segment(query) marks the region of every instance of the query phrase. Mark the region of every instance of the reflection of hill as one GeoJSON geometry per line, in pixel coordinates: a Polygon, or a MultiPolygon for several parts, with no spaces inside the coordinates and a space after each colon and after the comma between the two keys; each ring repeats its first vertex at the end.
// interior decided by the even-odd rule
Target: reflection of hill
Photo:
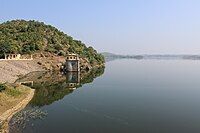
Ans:
{"type": "Polygon", "coordinates": [[[37,72],[31,73],[27,75],[23,78],[19,79],[17,82],[33,81],[33,85],[32,88],[36,89],[35,92],[35,94],[31,102],[29,103],[33,106],[41,106],[48,105],[54,102],[55,101],[62,99],[65,96],[73,92],[73,90],[80,87],[84,84],[92,82],[97,77],[103,74],[104,72],[104,68],[100,68],[96,69],[92,69],[91,71],[83,73],[68,73],[65,75],[63,75],[59,72],[37,72]]]}
{"type": "Polygon", "coordinates": [[[97,77],[101,76],[104,72],[104,66],[103,68],[95,69],[93,69],[89,72],[85,73],[81,73],[81,77],[80,84],[83,85],[84,84],[93,82],[93,80],[97,77]]]}

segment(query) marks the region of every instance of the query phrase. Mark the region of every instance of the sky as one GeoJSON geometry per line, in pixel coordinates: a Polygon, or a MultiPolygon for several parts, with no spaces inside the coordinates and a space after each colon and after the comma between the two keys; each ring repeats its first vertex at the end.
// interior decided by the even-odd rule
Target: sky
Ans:
{"type": "Polygon", "coordinates": [[[80,40],[88,46],[92,46],[100,52],[110,52],[120,54],[200,54],[200,0],[0,0],[0,23],[15,19],[36,20],[50,24],[62,31],[78,40],[80,40]]]}

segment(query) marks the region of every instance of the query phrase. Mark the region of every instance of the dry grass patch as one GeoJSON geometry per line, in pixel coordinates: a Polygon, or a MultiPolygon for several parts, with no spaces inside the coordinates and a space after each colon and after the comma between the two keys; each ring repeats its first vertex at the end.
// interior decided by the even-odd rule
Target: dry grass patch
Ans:
{"type": "Polygon", "coordinates": [[[0,86],[6,87],[2,90],[1,89],[0,96],[0,115],[6,111],[6,110],[10,109],[16,105],[21,101],[28,95],[31,90],[30,88],[22,85],[10,84],[1,84],[0,86]]]}

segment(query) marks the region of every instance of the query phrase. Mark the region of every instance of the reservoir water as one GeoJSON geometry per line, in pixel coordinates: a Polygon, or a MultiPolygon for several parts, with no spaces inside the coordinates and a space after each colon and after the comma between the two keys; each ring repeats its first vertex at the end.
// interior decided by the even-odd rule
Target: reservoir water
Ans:
{"type": "Polygon", "coordinates": [[[13,117],[10,123],[10,133],[16,133],[20,132],[25,133],[200,133],[200,61],[190,60],[144,60],[124,59],[107,62],[105,69],[100,69],[87,74],[73,73],[64,76],[58,73],[36,73],[31,75],[27,75],[21,82],[27,80],[33,80],[33,86],[36,90],[35,96],[26,108],[13,117]]]}

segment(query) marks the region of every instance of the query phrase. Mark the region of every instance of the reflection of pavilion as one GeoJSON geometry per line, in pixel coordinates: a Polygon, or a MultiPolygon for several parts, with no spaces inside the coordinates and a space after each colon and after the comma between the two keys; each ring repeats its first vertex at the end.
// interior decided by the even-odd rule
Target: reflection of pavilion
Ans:
{"type": "Polygon", "coordinates": [[[66,75],[66,82],[67,88],[69,88],[71,90],[75,90],[80,83],[80,72],[68,72],[64,75],[66,75]]]}
{"type": "Polygon", "coordinates": [[[30,105],[35,106],[41,106],[48,105],[56,101],[61,99],[67,95],[73,92],[73,90],[80,87],[85,84],[93,82],[94,79],[102,75],[104,71],[104,68],[101,68],[97,69],[93,69],[90,71],[82,73],[80,72],[64,72],[64,74],[59,72],[60,71],[48,72],[36,72],[30,73],[23,77],[17,80],[16,83],[18,83],[30,86],[31,88],[35,89],[35,93],[33,98],[30,103],[30,105]]]}

